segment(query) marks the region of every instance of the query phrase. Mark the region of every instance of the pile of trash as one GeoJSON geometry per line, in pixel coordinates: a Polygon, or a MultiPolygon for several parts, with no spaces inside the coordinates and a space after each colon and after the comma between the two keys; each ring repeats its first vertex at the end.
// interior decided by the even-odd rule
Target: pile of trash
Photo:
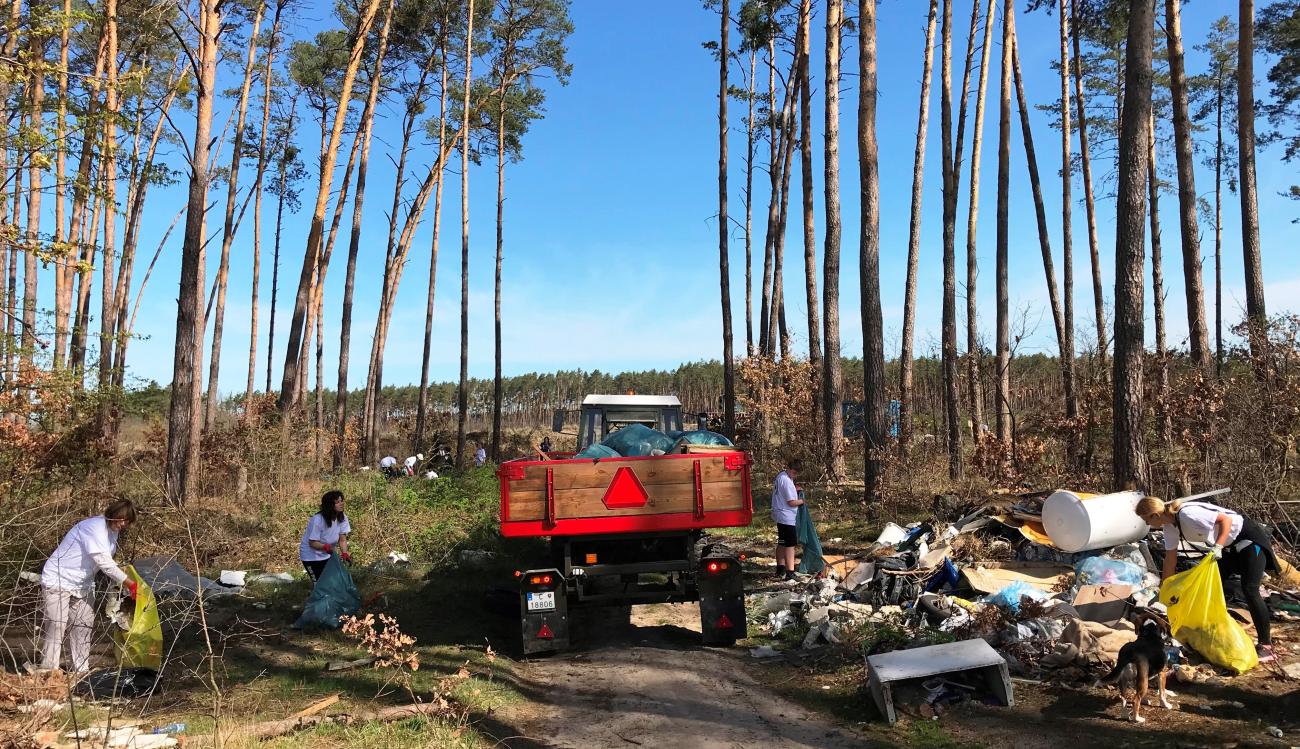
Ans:
{"type": "Polygon", "coordinates": [[[726,436],[707,430],[675,431],[664,432],[639,424],[631,424],[613,432],[601,442],[593,444],[576,454],[575,458],[599,459],[604,458],[652,456],[684,452],[688,450],[688,446],[702,446],[731,447],[732,443],[726,436]]]}
{"type": "MultiPolygon", "coordinates": [[[[1148,542],[1149,530],[1132,511],[1141,495],[1131,492],[1096,496],[1060,491],[999,497],[964,510],[938,498],[935,507],[951,517],[903,526],[889,522],[867,552],[837,560],[832,554],[825,569],[813,579],[788,582],[786,591],[753,594],[749,610],[754,623],[802,650],[834,644],[861,646],[868,656],[940,642],[982,640],[998,652],[1011,673],[1021,677],[1084,684],[1115,665],[1121,646],[1137,638],[1134,621],[1147,617],[1167,625],[1172,617],[1159,598],[1161,579],[1148,542]]],[[[1174,679],[1199,682],[1247,670],[1202,646],[1203,652],[1175,639],[1169,648],[1174,679]]],[[[1294,605],[1290,596],[1274,594],[1272,603],[1281,614],[1294,605]]],[[[751,652],[756,657],[773,657],[782,651],[766,646],[751,652]]]]}

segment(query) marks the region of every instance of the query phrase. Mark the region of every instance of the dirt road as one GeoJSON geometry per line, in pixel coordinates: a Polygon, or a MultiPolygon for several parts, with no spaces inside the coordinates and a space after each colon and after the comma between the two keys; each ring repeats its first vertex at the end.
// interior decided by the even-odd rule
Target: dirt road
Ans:
{"type": "Polygon", "coordinates": [[[632,621],[634,628],[606,634],[589,633],[586,648],[521,664],[519,670],[533,700],[530,704],[506,710],[508,720],[529,738],[503,741],[503,747],[543,746],[567,749],[657,747],[697,747],[701,749],[733,749],[741,747],[812,747],[831,749],[865,746],[863,738],[771,693],[748,675],[742,660],[748,656],[744,649],[703,648],[699,643],[698,606],[691,604],[634,607],[632,621]]]}

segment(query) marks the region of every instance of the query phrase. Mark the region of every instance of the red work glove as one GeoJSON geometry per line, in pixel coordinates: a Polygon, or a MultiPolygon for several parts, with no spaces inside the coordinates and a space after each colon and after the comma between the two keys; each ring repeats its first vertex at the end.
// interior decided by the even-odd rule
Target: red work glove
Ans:
{"type": "Polygon", "coordinates": [[[136,599],[138,594],[138,583],[134,580],[128,579],[123,582],[123,587],[127,592],[129,598],[136,599]]]}
{"type": "Polygon", "coordinates": [[[352,562],[352,556],[347,552],[345,551],[340,553],[341,560],[349,564],[353,563],[352,562]]]}
{"type": "Polygon", "coordinates": [[[332,544],[326,543],[321,543],[321,550],[327,554],[332,552],[333,548],[332,544]]]}

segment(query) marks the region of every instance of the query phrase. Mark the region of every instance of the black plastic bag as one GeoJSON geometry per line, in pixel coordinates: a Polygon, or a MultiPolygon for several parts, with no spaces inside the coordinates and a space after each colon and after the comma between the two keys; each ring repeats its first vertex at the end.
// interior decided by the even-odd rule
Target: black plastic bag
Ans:
{"type": "Polygon", "coordinates": [[[88,674],[73,687],[74,695],[97,700],[102,699],[121,698],[132,699],[149,695],[157,687],[159,674],[156,670],[141,667],[135,668],[115,668],[99,669],[88,674]]]}

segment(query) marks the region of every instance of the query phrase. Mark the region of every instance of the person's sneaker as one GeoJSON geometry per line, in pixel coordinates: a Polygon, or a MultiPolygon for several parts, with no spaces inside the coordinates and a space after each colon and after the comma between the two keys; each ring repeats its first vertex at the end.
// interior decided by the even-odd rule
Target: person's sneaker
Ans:
{"type": "Polygon", "coordinates": [[[1276,660],[1276,656],[1271,646],[1272,645],[1258,645],[1257,648],[1258,659],[1260,663],[1269,663],[1276,660]]]}
{"type": "Polygon", "coordinates": [[[797,581],[798,577],[794,571],[788,571],[785,573],[784,580],[787,581],[797,581]]]}

